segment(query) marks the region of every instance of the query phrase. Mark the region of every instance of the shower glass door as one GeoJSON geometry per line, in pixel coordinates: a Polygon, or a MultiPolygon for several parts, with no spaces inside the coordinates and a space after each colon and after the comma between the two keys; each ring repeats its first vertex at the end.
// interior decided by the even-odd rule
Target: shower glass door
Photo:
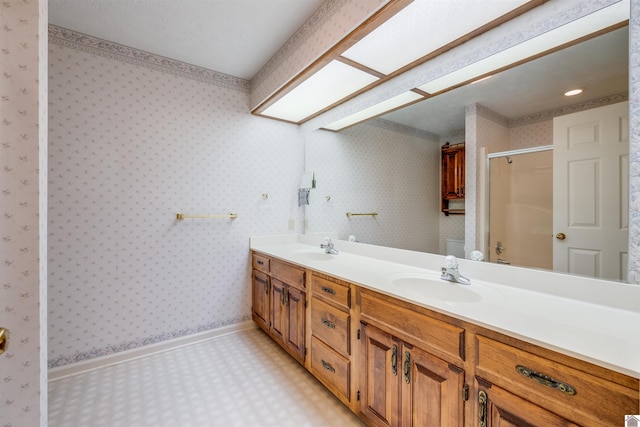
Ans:
{"type": "Polygon", "coordinates": [[[522,150],[488,155],[489,181],[489,243],[487,259],[491,262],[536,268],[553,269],[553,152],[548,146],[533,150],[522,150]]]}

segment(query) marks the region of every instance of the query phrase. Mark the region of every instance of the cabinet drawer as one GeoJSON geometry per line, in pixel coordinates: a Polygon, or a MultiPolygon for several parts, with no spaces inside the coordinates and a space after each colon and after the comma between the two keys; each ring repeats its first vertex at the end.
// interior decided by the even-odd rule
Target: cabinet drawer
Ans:
{"type": "Polygon", "coordinates": [[[349,398],[350,370],[350,364],[349,360],[341,356],[321,341],[315,337],[311,337],[311,371],[336,394],[348,402],[349,398]]]}
{"type": "Polygon", "coordinates": [[[301,289],[304,288],[305,270],[303,269],[289,264],[274,260],[271,260],[270,266],[272,277],[275,277],[284,282],[290,285],[296,286],[301,289]]]}
{"type": "Polygon", "coordinates": [[[311,302],[311,326],[312,334],[319,338],[340,353],[346,356],[350,355],[350,342],[349,335],[350,315],[324,302],[316,297],[312,297],[311,302]]]}
{"type": "Polygon", "coordinates": [[[267,257],[254,253],[252,257],[252,267],[254,270],[258,270],[263,272],[265,273],[269,273],[269,265],[270,265],[269,261],[271,261],[267,257]]]}
{"type": "Polygon", "coordinates": [[[347,310],[350,308],[350,287],[342,284],[313,275],[312,290],[318,296],[331,301],[343,307],[347,310]]]}
{"type": "Polygon", "coordinates": [[[638,410],[638,390],[633,390],[618,384],[509,345],[477,334],[477,358],[476,375],[498,386],[524,397],[533,402],[569,419],[577,421],[583,425],[596,426],[619,425],[626,415],[638,410]]]}
{"type": "Polygon", "coordinates": [[[430,349],[434,354],[450,361],[465,361],[465,329],[460,327],[432,317],[412,309],[407,305],[401,305],[399,301],[373,293],[360,291],[361,320],[374,324],[402,339],[417,343],[426,350],[430,349]]]}

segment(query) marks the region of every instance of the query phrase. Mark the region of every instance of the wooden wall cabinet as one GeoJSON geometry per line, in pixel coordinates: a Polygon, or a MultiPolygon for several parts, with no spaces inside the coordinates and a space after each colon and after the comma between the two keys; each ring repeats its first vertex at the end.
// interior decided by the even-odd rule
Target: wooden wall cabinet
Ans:
{"type": "Polygon", "coordinates": [[[442,159],[441,168],[442,198],[441,208],[444,215],[455,214],[464,214],[464,209],[450,209],[449,202],[453,200],[464,200],[465,194],[465,147],[464,143],[452,145],[448,143],[443,146],[441,155],[442,159]]]}

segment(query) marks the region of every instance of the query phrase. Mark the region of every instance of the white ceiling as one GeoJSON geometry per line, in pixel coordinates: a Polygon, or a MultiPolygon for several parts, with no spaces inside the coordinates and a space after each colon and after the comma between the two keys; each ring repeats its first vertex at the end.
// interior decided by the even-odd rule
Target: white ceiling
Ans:
{"type": "MultiPolygon", "coordinates": [[[[305,23],[322,4],[324,0],[49,0],[49,22],[55,25],[170,58],[245,79],[251,79],[292,35],[305,23]]],[[[454,90],[384,116],[385,119],[441,135],[464,128],[464,106],[479,103],[509,118],[518,117],[627,90],[627,30],[623,29],[609,35],[515,68],[481,83],[454,90]],[[573,98],[566,98],[561,95],[566,87],[587,86],[586,94],[573,98]]]]}
{"type": "Polygon", "coordinates": [[[49,22],[55,25],[145,51],[248,80],[252,78],[278,50],[313,14],[325,0],[49,0],[49,22]]]}
{"type": "Polygon", "coordinates": [[[628,91],[628,26],[532,61],[493,76],[489,79],[450,91],[386,115],[381,118],[441,135],[465,128],[465,106],[478,103],[510,119],[519,118],[524,116],[628,91]],[[585,88],[583,94],[572,97],[564,97],[564,92],[577,87],[585,88]]]}

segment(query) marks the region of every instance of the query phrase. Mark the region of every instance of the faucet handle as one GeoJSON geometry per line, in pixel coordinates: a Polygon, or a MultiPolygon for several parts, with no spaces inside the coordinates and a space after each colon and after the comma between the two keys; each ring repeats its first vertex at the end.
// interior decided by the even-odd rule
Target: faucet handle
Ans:
{"type": "Polygon", "coordinates": [[[448,268],[456,269],[458,268],[458,264],[457,259],[454,255],[447,255],[445,259],[447,269],[448,268]]]}

